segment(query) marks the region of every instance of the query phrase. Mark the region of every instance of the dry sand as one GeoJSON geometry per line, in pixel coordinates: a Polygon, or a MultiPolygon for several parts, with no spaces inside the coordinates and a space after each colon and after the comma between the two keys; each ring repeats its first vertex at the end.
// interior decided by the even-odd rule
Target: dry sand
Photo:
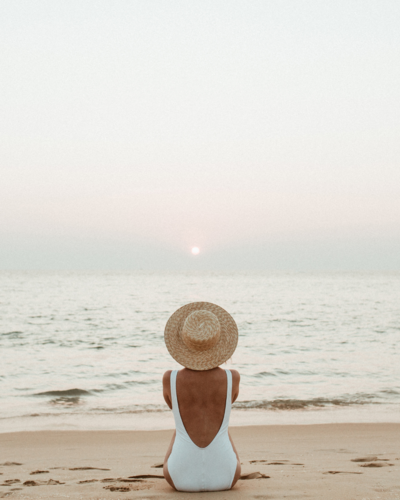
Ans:
{"type": "Polygon", "coordinates": [[[243,475],[260,472],[253,479],[241,479],[232,491],[205,493],[182,493],[172,490],[162,477],[162,469],[152,467],[162,462],[173,431],[56,431],[5,433],[0,435],[0,498],[25,499],[51,498],[94,499],[162,499],[166,498],[225,499],[300,499],[304,498],[346,500],[400,500],[400,424],[328,424],[318,425],[232,427],[231,432],[241,458],[243,475]]]}

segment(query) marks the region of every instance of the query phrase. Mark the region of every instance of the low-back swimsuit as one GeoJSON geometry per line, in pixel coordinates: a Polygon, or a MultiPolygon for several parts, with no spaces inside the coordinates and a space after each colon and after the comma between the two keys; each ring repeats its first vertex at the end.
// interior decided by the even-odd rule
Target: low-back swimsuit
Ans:
{"type": "Polygon", "coordinates": [[[173,413],[176,427],[176,435],[171,454],[167,461],[168,471],[177,490],[190,492],[203,491],[216,491],[230,489],[235,475],[237,464],[237,458],[229,438],[228,429],[232,397],[232,375],[230,370],[225,370],[227,377],[227,392],[224,416],[222,424],[218,432],[210,444],[204,448],[198,447],[190,438],[185,428],[180,414],[176,388],[177,369],[171,373],[170,381],[173,413]]]}

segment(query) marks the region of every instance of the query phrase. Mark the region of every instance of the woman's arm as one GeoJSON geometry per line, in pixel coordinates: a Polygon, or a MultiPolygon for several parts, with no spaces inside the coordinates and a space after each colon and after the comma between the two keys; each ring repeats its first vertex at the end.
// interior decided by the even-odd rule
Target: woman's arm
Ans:
{"type": "Polygon", "coordinates": [[[169,371],[165,372],[163,376],[163,395],[166,402],[170,409],[172,409],[172,401],[170,383],[170,376],[172,372],[170,369],[169,371]]]}
{"type": "MultiPolygon", "coordinates": [[[[172,401],[170,385],[170,376],[172,372],[170,369],[169,371],[165,372],[163,376],[163,395],[166,402],[170,409],[172,409],[172,401]]],[[[172,439],[168,449],[164,460],[163,469],[164,476],[167,482],[175,489],[176,489],[168,470],[168,458],[172,452],[172,448],[175,440],[176,434],[176,430],[172,437],[172,439]]]]}
{"type": "Polygon", "coordinates": [[[231,370],[232,376],[232,403],[235,402],[239,394],[240,375],[238,371],[236,370],[231,370]]]}

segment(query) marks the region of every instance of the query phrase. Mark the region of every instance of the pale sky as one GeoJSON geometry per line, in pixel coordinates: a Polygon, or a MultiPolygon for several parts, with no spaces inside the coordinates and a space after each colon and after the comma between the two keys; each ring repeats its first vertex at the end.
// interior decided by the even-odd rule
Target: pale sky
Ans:
{"type": "Polygon", "coordinates": [[[188,0],[47,0],[0,0],[0,269],[175,269],[400,270],[400,2],[396,0],[278,0],[188,0]],[[194,257],[189,250],[196,245],[201,251],[194,257]]]}

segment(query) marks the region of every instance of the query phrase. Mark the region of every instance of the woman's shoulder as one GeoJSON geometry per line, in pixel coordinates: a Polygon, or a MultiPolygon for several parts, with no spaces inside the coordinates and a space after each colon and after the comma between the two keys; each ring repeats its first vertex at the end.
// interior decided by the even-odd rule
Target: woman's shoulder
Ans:
{"type": "Polygon", "coordinates": [[[230,370],[232,374],[232,403],[236,400],[239,394],[240,376],[239,372],[236,370],[230,370]]]}
{"type": "Polygon", "coordinates": [[[233,384],[239,384],[240,380],[240,373],[236,370],[230,370],[230,371],[232,374],[232,380],[233,384]]]}
{"type": "Polygon", "coordinates": [[[163,376],[163,385],[170,385],[170,378],[172,371],[173,370],[169,370],[165,372],[163,376]]]}

